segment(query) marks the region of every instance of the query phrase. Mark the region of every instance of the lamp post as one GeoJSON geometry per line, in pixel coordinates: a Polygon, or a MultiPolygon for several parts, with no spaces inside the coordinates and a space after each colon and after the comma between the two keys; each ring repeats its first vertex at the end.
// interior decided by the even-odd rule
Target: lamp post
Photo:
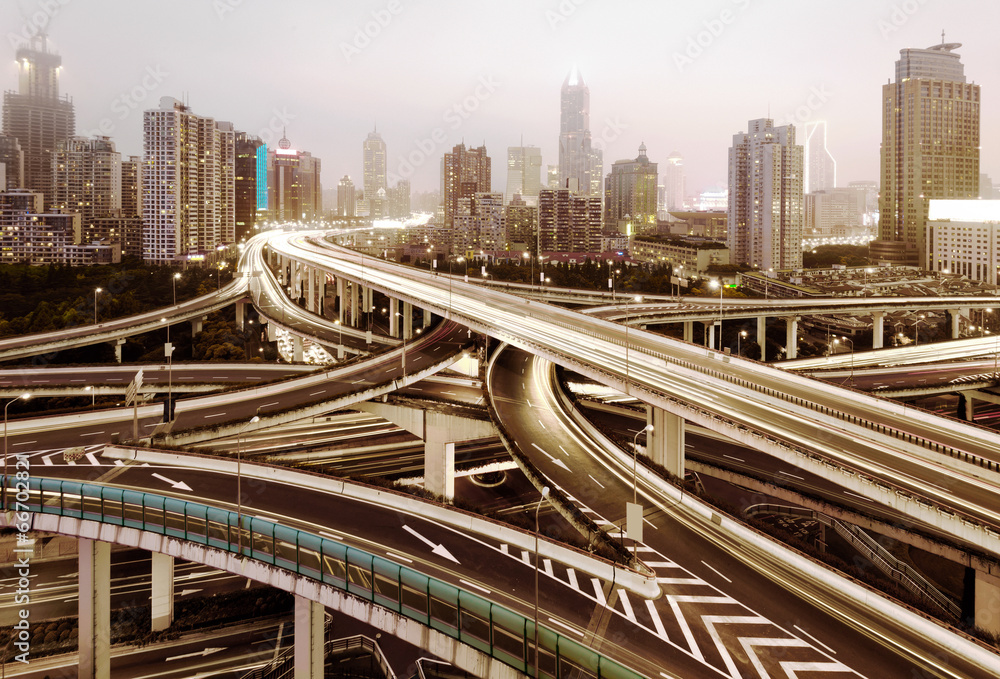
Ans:
{"type": "MultiPolygon", "coordinates": [[[[629,380],[629,302],[629,298],[626,298],[625,308],[626,312],[625,333],[625,347],[626,369],[625,383],[626,393],[628,392],[629,380]]],[[[638,295],[633,298],[636,303],[642,303],[642,296],[638,295]]]]}
{"type": "Polygon", "coordinates": [[[238,503],[237,540],[238,554],[242,555],[242,504],[241,481],[241,438],[246,428],[255,423],[260,421],[260,416],[255,414],[244,426],[244,430],[239,433],[237,439],[237,499],[238,503]]]}
{"type": "Polygon", "coordinates": [[[653,432],[654,428],[652,424],[648,424],[643,428],[636,431],[633,440],[633,504],[637,504],[637,439],[639,434],[644,432],[649,433],[653,432]]]}
{"type": "Polygon", "coordinates": [[[920,315],[914,324],[915,332],[915,337],[914,342],[915,346],[919,346],[919,323],[925,319],[925,315],[920,315]]]}
{"type": "Polygon", "coordinates": [[[98,321],[98,294],[102,292],[102,287],[97,287],[94,291],[94,324],[97,325],[98,321]]]}
{"type": "Polygon", "coordinates": [[[536,505],[535,520],[535,595],[534,618],[534,657],[535,675],[536,679],[540,677],[538,666],[539,653],[538,636],[539,584],[539,525],[538,521],[539,511],[542,504],[548,496],[550,491],[549,486],[544,486],[541,492],[541,497],[536,505]]]}
{"type": "MultiPolygon", "coordinates": [[[[402,350],[402,368],[403,378],[405,378],[406,372],[406,347],[405,328],[401,328],[403,336],[401,344],[402,350]]],[[[400,312],[396,312],[396,316],[400,318],[400,323],[403,323],[404,315],[400,312]]]]}
{"type": "Polygon", "coordinates": [[[850,371],[849,384],[853,386],[854,359],[854,345],[853,341],[845,336],[842,336],[842,341],[850,343],[851,353],[850,371]]]}
{"type": "Polygon", "coordinates": [[[7,478],[8,442],[7,428],[8,418],[8,408],[10,404],[20,399],[27,400],[31,397],[31,393],[24,393],[19,396],[8,401],[4,407],[4,451],[3,474],[4,478],[3,495],[3,506],[5,511],[8,509],[6,499],[6,490],[9,483],[7,478]]]}
{"type": "Polygon", "coordinates": [[[741,349],[741,343],[742,339],[747,337],[748,334],[746,330],[741,330],[738,335],[738,356],[742,356],[741,349]]]}
{"type": "Polygon", "coordinates": [[[718,323],[719,327],[719,350],[722,351],[722,319],[723,297],[723,293],[724,287],[721,281],[722,280],[714,279],[709,282],[709,287],[714,290],[717,286],[719,290],[719,319],[718,323]]]}
{"type": "Polygon", "coordinates": [[[91,392],[92,396],[92,410],[94,410],[96,405],[96,392],[93,385],[89,385],[85,387],[85,391],[91,392]]]}
{"type": "MultiPolygon", "coordinates": [[[[165,352],[168,365],[168,392],[166,421],[172,421],[172,358],[173,348],[170,342],[170,323],[166,319],[162,319],[167,322],[165,352]]],[[[173,302],[173,306],[176,307],[176,281],[180,279],[181,273],[175,273],[171,278],[172,284],[173,302]]]]}

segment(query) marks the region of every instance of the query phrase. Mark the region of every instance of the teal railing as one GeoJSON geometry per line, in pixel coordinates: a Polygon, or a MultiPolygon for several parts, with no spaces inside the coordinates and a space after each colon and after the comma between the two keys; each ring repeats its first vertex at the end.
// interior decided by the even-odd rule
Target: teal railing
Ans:
{"type": "MultiPolygon", "coordinates": [[[[330,539],[245,514],[239,527],[236,512],[160,495],[73,481],[33,477],[28,481],[12,482],[4,497],[10,510],[64,516],[138,529],[236,553],[335,587],[416,621],[471,646],[528,675],[548,678],[641,679],[639,674],[562,635],[538,625],[538,673],[534,666],[534,621],[479,596],[380,557],[330,539]]],[[[5,486],[8,478],[0,477],[5,486]]]]}

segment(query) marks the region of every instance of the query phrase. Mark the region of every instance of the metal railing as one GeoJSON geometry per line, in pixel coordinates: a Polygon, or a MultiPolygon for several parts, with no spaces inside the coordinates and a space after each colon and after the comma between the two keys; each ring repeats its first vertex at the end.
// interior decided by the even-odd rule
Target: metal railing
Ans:
{"type": "Polygon", "coordinates": [[[472,647],[529,676],[557,679],[641,679],[642,675],[550,629],[538,625],[538,670],[534,666],[534,621],[482,597],[370,553],[321,536],[237,512],[155,494],[75,481],[31,477],[28,481],[0,475],[0,486],[6,489],[0,509],[15,512],[15,520],[21,521],[20,513],[51,514],[142,530],[236,553],[350,593],[427,626],[472,647]]]}

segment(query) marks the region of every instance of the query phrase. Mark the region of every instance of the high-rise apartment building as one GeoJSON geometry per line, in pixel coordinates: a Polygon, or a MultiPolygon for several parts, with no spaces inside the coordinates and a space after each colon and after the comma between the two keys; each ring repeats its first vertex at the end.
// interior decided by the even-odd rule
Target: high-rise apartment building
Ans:
{"type": "Polygon", "coordinates": [[[542,188],[541,179],[542,156],[540,148],[531,146],[527,147],[520,146],[518,147],[508,147],[507,160],[507,178],[505,198],[508,203],[515,195],[519,195],[523,198],[537,198],[538,192],[542,188]]]}
{"type": "Polygon", "coordinates": [[[683,211],[686,191],[686,176],[683,157],[675,150],[670,155],[664,165],[662,179],[664,189],[662,202],[659,207],[660,211],[683,211]]]}
{"type": "Polygon", "coordinates": [[[807,193],[836,188],[836,162],[827,147],[826,134],[827,130],[826,121],[813,121],[804,123],[804,139],[802,144],[804,151],[804,191],[807,193]]]}
{"type": "Polygon", "coordinates": [[[268,202],[270,219],[276,221],[308,221],[322,217],[321,161],[308,152],[292,149],[290,141],[284,135],[275,149],[268,150],[268,202]]]}
{"type": "Polygon", "coordinates": [[[217,122],[214,118],[198,116],[186,105],[172,97],[162,97],[159,108],[144,111],[143,160],[142,177],[143,259],[152,263],[171,264],[215,250],[219,246],[233,243],[235,238],[235,134],[230,123],[217,122]]]}
{"type": "Polygon", "coordinates": [[[243,242],[254,235],[258,214],[263,214],[267,207],[267,147],[261,138],[239,130],[235,136],[235,171],[234,184],[235,206],[234,210],[235,226],[235,239],[243,242]],[[264,200],[261,205],[261,196],[264,200]]]}
{"type": "Polygon", "coordinates": [[[21,188],[43,193],[47,205],[52,188],[52,155],[60,144],[75,135],[75,115],[72,99],[59,95],[59,72],[62,57],[48,50],[44,35],[38,35],[28,45],[17,48],[16,57],[19,73],[19,88],[17,93],[9,91],[4,93],[2,132],[17,139],[23,153],[23,175],[21,188]]]}
{"type": "Polygon", "coordinates": [[[561,94],[559,151],[559,174],[560,188],[569,188],[575,191],[588,194],[592,191],[592,174],[595,162],[590,129],[589,90],[575,66],[574,66],[562,85],[561,94]]]}
{"type": "Polygon", "coordinates": [[[451,243],[454,251],[465,253],[469,256],[478,251],[490,252],[507,249],[507,232],[502,193],[477,193],[472,196],[462,197],[459,201],[458,213],[454,216],[451,243]]]}
{"type": "Polygon", "coordinates": [[[368,134],[363,144],[363,186],[364,198],[368,207],[368,216],[375,218],[385,217],[388,211],[387,200],[386,144],[376,130],[368,134]]]}
{"type": "Polygon", "coordinates": [[[505,215],[507,231],[507,239],[511,250],[529,251],[537,254],[538,244],[538,206],[529,205],[516,193],[505,208],[505,215]]]}
{"type": "Polygon", "coordinates": [[[804,215],[803,184],[803,148],[796,144],[794,125],[774,127],[773,119],[750,120],[747,133],[735,134],[729,153],[728,245],[734,264],[757,266],[763,270],[801,268],[804,215]]]}
{"type": "Polygon", "coordinates": [[[357,215],[356,206],[356,189],[354,183],[348,175],[344,175],[338,184],[337,191],[337,216],[353,217],[357,215]]]}
{"type": "Polygon", "coordinates": [[[5,182],[0,186],[0,190],[12,190],[23,187],[24,167],[24,154],[16,137],[0,133],[0,165],[4,165],[5,182]]]}
{"type": "Polygon", "coordinates": [[[75,212],[81,214],[81,224],[86,227],[99,217],[119,216],[122,209],[122,165],[121,154],[117,152],[114,144],[106,135],[92,138],[76,137],[59,143],[52,157],[52,191],[47,201],[49,207],[64,212],[75,212]]]}
{"type": "Polygon", "coordinates": [[[136,218],[141,216],[142,187],[141,183],[142,161],[141,156],[131,156],[121,161],[121,182],[122,188],[121,211],[122,216],[129,218],[136,218]]]}
{"type": "Polygon", "coordinates": [[[646,145],[640,144],[638,156],[634,159],[616,161],[605,181],[604,225],[606,230],[617,230],[630,235],[641,235],[655,230],[657,221],[657,193],[658,175],[657,164],[648,161],[646,145]]]}
{"type": "Polygon", "coordinates": [[[473,198],[477,193],[491,193],[491,160],[487,153],[485,146],[467,149],[463,143],[453,147],[452,151],[444,154],[442,161],[442,199],[444,210],[444,228],[450,231],[454,226],[454,218],[459,212],[459,200],[473,198]]]}
{"type": "Polygon", "coordinates": [[[395,186],[389,188],[387,192],[387,216],[392,219],[404,219],[410,216],[411,212],[411,185],[409,180],[402,179],[397,182],[395,186]]]}
{"type": "Polygon", "coordinates": [[[539,194],[538,219],[538,243],[542,252],[597,253],[601,251],[601,198],[578,194],[568,189],[542,189],[539,194]]]}
{"type": "Polygon", "coordinates": [[[929,200],[974,198],[979,196],[980,86],[967,82],[957,49],[962,45],[955,43],[944,43],[925,49],[903,48],[895,68],[895,81],[882,86],[882,104],[881,191],[879,205],[879,238],[870,244],[870,257],[880,262],[927,267],[925,242],[929,200]]]}

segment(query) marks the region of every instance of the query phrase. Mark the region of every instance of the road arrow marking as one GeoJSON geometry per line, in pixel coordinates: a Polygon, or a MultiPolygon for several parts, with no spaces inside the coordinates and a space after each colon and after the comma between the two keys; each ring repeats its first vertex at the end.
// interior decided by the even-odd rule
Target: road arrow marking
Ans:
{"type": "Polygon", "coordinates": [[[186,596],[190,594],[194,594],[198,592],[203,591],[202,589],[184,589],[178,593],[178,596],[186,596]]]}
{"type": "Polygon", "coordinates": [[[168,657],[164,660],[168,662],[174,660],[186,659],[200,656],[203,657],[217,652],[226,650],[225,647],[210,647],[203,650],[191,653],[168,657]]]}
{"type": "Polygon", "coordinates": [[[182,482],[176,482],[164,476],[157,473],[153,473],[152,476],[161,480],[171,485],[175,490],[193,491],[186,483],[182,482]]]}
{"type": "Polygon", "coordinates": [[[403,525],[403,529],[424,543],[432,548],[432,553],[439,555],[456,563],[461,563],[441,544],[437,544],[421,535],[416,531],[406,525],[403,525]]]}

